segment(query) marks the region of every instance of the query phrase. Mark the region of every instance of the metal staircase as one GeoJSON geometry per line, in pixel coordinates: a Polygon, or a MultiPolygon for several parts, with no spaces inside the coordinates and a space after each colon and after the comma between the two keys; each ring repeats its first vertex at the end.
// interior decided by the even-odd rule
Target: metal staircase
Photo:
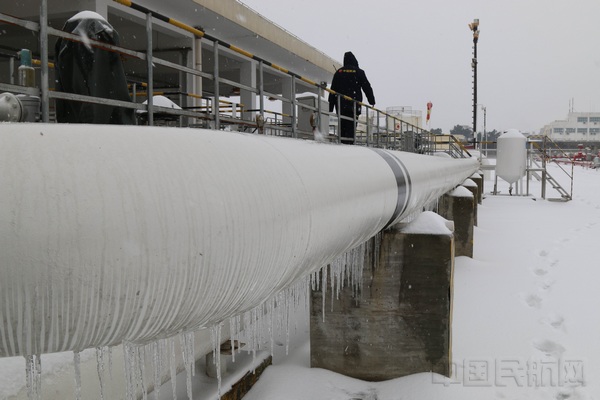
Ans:
{"type": "Polygon", "coordinates": [[[564,201],[572,200],[573,188],[573,183],[574,163],[570,158],[556,143],[546,136],[535,138],[530,138],[529,143],[531,144],[531,148],[537,150],[535,154],[541,155],[541,166],[535,161],[532,162],[539,168],[529,168],[528,172],[542,182],[542,198],[546,199],[546,188],[548,183],[560,194],[561,198],[551,198],[547,200],[564,201]],[[548,162],[552,162],[556,165],[567,175],[570,180],[570,191],[568,191],[548,172],[546,167],[548,162]],[[557,160],[557,158],[551,156],[552,153],[559,155],[560,159],[567,160],[571,167],[570,174],[557,160]],[[541,177],[536,173],[541,171],[541,177]]]}

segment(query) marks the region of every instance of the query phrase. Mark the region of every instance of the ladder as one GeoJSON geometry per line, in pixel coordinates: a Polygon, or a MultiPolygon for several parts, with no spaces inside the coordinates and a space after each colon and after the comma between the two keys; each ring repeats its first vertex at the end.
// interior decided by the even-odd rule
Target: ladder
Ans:
{"type": "Polygon", "coordinates": [[[542,198],[546,198],[546,184],[548,183],[559,193],[561,197],[557,199],[550,199],[548,200],[565,201],[572,200],[573,180],[573,164],[571,161],[571,173],[567,172],[557,161],[550,157],[547,151],[551,149],[562,153],[566,155],[560,147],[548,137],[544,136],[542,140],[542,146],[539,145],[537,141],[530,140],[530,142],[542,157],[542,166],[540,167],[538,163],[534,161],[533,162],[538,168],[534,169],[530,169],[536,178],[542,182],[542,198]],[[550,160],[556,164],[570,179],[570,192],[565,189],[546,169],[546,164],[547,160],[550,160]],[[535,172],[541,172],[542,176],[541,177],[535,172]]]}
{"type": "MultiPolygon", "coordinates": [[[[546,171],[542,171],[542,176],[546,175],[544,176],[547,178],[543,181],[542,185],[545,185],[545,182],[546,182],[550,183],[553,188],[558,191],[561,196],[560,200],[565,201],[567,201],[572,200],[572,196],[546,171]]],[[[543,193],[545,194],[545,189],[543,189],[543,193]]],[[[555,199],[558,200],[560,199],[555,199]]]]}

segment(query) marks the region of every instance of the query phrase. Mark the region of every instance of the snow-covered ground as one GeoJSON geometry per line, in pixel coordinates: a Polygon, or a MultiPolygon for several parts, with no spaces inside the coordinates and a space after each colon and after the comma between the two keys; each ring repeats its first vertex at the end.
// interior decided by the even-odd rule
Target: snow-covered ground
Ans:
{"type": "MultiPolygon", "coordinates": [[[[490,195],[494,181],[485,181],[486,199],[479,207],[473,258],[461,257],[456,258],[454,285],[453,341],[454,376],[450,379],[426,373],[378,383],[359,381],[326,370],[310,368],[307,313],[298,316],[298,326],[291,340],[289,356],[284,355],[285,339],[275,339],[274,365],[268,368],[245,399],[250,400],[375,400],[564,399],[600,399],[600,312],[600,261],[600,171],[575,167],[574,201],[557,202],[540,199],[540,182],[531,180],[531,197],[508,196],[508,184],[499,181],[500,195],[490,195]]],[[[0,399],[24,398],[25,364],[23,358],[0,359],[0,399]],[[21,389],[20,397],[13,397],[21,389]]],[[[42,394],[63,370],[73,370],[72,353],[42,356],[42,394]]],[[[194,384],[194,397],[199,400],[215,397],[216,385],[207,378],[197,378],[194,384]]],[[[551,174],[568,188],[569,182],[557,168],[550,168],[551,174]]],[[[184,376],[178,387],[178,398],[187,399],[184,376]]],[[[81,355],[92,363],[91,376],[96,371],[93,353],[81,355]]],[[[171,390],[168,383],[160,393],[168,396],[171,390]]],[[[89,381],[88,385],[98,386],[97,376],[89,381]]],[[[549,186],[548,197],[559,197],[549,186]]]]}
{"type": "MultiPolygon", "coordinates": [[[[455,264],[453,338],[453,359],[455,371],[452,379],[425,373],[379,383],[363,382],[321,369],[310,369],[307,327],[299,330],[289,358],[275,358],[275,365],[268,368],[245,400],[390,400],[547,399],[600,399],[600,235],[600,171],[575,167],[574,200],[569,202],[557,202],[540,199],[540,184],[533,179],[529,197],[508,196],[508,185],[500,180],[498,187],[501,193],[495,196],[489,194],[493,187],[493,180],[485,181],[486,197],[478,211],[478,225],[475,229],[474,258],[458,257],[455,264]]],[[[568,188],[569,182],[557,168],[548,167],[551,174],[568,188]]],[[[547,198],[560,196],[549,186],[547,198]]]]}

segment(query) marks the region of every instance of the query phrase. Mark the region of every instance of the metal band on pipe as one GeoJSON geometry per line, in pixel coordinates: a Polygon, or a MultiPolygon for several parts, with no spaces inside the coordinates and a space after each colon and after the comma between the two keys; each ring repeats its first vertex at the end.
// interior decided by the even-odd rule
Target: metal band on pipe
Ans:
{"type": "Polygon", "coordinates": [[[388,227],[405,211],[409,201],[411,186],[411,182],[410,177],[406,168],[399,158],[388,151],[376,148],[370,148],[380,155],[388,164],[392,170],[396,179],[398,194],[396,205],[394,212],[385,226],[384,229],[388,227]]]}

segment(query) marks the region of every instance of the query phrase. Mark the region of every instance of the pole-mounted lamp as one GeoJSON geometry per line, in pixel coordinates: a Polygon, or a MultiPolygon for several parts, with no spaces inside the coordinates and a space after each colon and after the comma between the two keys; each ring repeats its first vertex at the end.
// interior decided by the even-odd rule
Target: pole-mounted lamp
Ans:
{"type": "Polygon", "coordinates": [[[473,70],[473,132],[474,136],[476,135],[477,107],[477,44],[479,36],[479,19],[474,19],[472,23],[469,24],[469,28],[473,33],[473,56],[471,65],[473,70]]]}

